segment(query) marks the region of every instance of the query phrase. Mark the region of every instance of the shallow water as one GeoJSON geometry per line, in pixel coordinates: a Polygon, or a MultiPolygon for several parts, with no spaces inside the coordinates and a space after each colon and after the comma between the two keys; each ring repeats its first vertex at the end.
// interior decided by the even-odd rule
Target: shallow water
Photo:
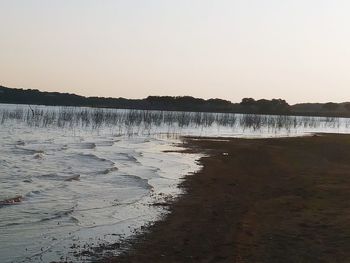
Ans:
{"type": "Polygon", "coordinates": [[[196,170],[195,156],[176,153],[164,153],[163,150],[173,150],[172,142],[154,138],[126,137],[107,135],[90,135],[82,132],[78,135],[67,132],[16,125],[2,126],[0,130],[0,201],[19,196],[23,198],[19,203],[0,206],[0,254],[1,262],[47,262],[53,260],[59,260],[62,256],[79,260],[69,253],[77,252],[76,247],[92,244],[97,245],[103,241],[114,242],[121,236],[127,236],[144,224],[154,220],[164,212],[161,208],[149,204],[168,195],[175,195],[180,192],[176,187],[181,176],[196,170]]]}
{"type": "Polygon", "coordinates": [[[211,114],[151,112],[154,115],[145,115],[143,111],[101,110],[82,108],[32,106],[36,114],[28,106],[0,105],[0,262],[46,262],[62,260],[71,260],[75,262],[85,262],[90,260],[89,254],[75,255],[91,246],[105,245],[130,236],[144,225],[160,218],[167,211],[161,206],[152,206],[153,203],[175,197],[182,192],[177,187],[183,176],[200,168],[196,162],[201,155],[176,153],[165,150],[179,150],[177,135],[249,137],[297,136],[313,132],[322,132],[349,133],[349,119],[294,117],[229,115],[211,114]]]}

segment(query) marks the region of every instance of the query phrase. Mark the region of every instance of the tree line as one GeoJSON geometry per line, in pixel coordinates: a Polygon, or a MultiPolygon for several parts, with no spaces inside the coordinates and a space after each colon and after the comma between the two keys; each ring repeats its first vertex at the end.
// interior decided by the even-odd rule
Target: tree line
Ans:
{"type": "Polygon", "coordinates": [[[239,103],[233,103],[227,100],[215,98],[206,100],[189,96],[152,96],[142,99],[134,99],[103,97],[86,97],[74,94],[54,92],[44,92],[34,89],[17,89],[0,86],[0,103],[19,104],[29,104],[59,106],[79,106],[107,108],[128,109],[153,110],[180,111],[215,112],[232,113],[272,114],[287,114],[337,116],[350,116],[350,103],[345,103],[339,104],[335,103],[317,104],[303,104],[289,105],[284,99],[276,99],[268,100],[264,99],[256,100],[252,98],[245,98],[239,103]]]}

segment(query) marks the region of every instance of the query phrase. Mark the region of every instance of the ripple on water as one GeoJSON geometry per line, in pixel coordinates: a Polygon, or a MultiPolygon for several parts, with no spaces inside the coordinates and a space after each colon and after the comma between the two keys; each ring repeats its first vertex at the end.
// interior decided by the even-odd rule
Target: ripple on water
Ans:
{"type": "Polygon", "coordinates": [[[92,149],[96,148],[96,144],[93,142],[81,142],[79,143],[73,143],[69,145],[70,148],[75,149],[92,149]]]}
{"type": "MultiPolygon", "coordinates": [[[[25,128],[18,129],[5,141],[0,139],[0,146],[4,146],[0,154],[0,192],[6,192],[0,200],[0,207],[6,207],[1,218],[0,227],[0,243],[7,243],[6,247],[0,245],[0,262],[41,262],[36,255],[40,255],[42,262],[59,261],[62,254],[69,255],[71,244],[87,244],[101,240],[106,240],[106,236],[110,236],[111,241],[118,239],[120,235],[131,235],[133,229],[139,227],[145,223],[156,219],[160,212],[159,208],[147,205],[151,202],[151,195],[155,190],[154,178],[159,178],[160,171],[167,168],[162,165],[164,154],[158,148],[153,150],[155,155],[150,163],[146,163],[145,149],[150,150],[157,145],[157,140],[148,140],[123,137],[113,138],[109,136],[76,136],[54,130],[25,128]],[[119,233],[113,237],[109,233],[119,233]]],[[[161,187],[166,187],[167,182],[163,181],[161,187]]],[[[176,163],[180,168],[181,161],[176,163]]],[[[69,258],[74,261],[74,257],[69,258]]]]}
{"type": "Polygon", "coordinates": [[[19,195],[16,196],[2,200],[0,200],[0,209],[3,206],[11,205],[15,205],[21,203],[23,200],[23,196],[19,195]]]}

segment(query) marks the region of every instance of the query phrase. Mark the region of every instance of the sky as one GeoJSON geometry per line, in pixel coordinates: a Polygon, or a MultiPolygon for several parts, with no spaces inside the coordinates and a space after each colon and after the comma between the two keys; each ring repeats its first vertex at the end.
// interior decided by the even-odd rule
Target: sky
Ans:
{"type": "Polygon", "coordinates": [[[238,102],[244,97],[261,98],[282,98],[293,104],[299,102],[341,102],[350,100],[350,1],[344,0],[156,0],[0,0],[0,85],[21,88],[31,88],[47,91],[67,92],[90,96],[141,98],[151,95],[190,96],[205,98],[220,98],[238,102]]]}

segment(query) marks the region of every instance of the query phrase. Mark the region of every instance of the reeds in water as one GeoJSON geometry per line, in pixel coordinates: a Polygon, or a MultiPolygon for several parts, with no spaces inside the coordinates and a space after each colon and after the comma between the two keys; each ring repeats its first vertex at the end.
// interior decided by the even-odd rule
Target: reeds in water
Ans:
{"type": "Polygon", "coordinates": [[[235,130],[249,130],[255,132],[263,131],[276,132],[281,130],[288,131],[299,129],[315,129],[321,127],[326,127],[337,129],[342,125],[349,128],[350,124],[349,119],[330,118],[314,117],[281,116],[269,115],[245,114],[219,113],[193,112],[158,111],[138,110],[101,109],[93,108],[67,107],[24,106],[26,105],[0,105],[0,123],[4,124],[9,121],[21,122],[33,127],[83,128],[99,129],[103,127],[111,127],[119,129],[120,133],[132,134],[135,133],[150,133],[154,130],[181,132],[182,129],[190,128],[194,129],[217,128],[223,127],[235,130]]]}

